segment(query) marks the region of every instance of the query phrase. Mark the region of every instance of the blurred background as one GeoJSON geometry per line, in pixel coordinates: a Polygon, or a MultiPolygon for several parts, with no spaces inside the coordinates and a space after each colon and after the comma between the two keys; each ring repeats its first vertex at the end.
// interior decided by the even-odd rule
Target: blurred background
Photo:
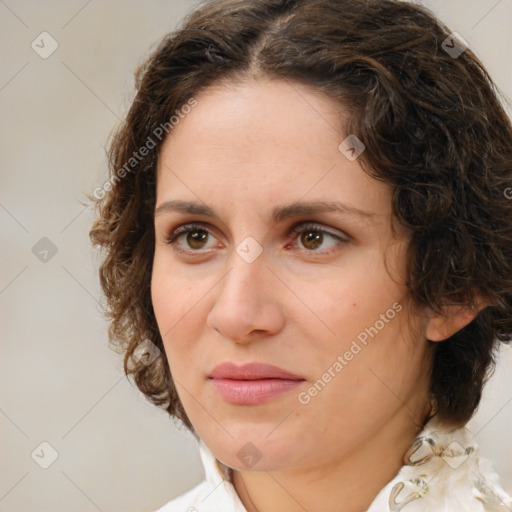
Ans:
{"type": "MultiPolygon", "coordinates": [[[[204,476],[192,435],[147,401],[122,373],[122,358],[107,346],[107,325],[101,314],[101,296],[97,274],[98,257],[91,248],[87,234],[94,216],[85,196],[104,183],[107,175],[105,152],[107,138],[126,113],[134,94],[133,71],[159,39],[179,25],[181,18],[198,4],[191,0],[154,0],[147,2],[132,0],[72,0],[68,1],[0,0],[0,35],[3,63],[0,70],[0,221],[1,225],[0,272],[1,349],[0,364],[0,511],[5,512],[121,512],[152,511],[200,482],[204,476]]],[[[422,2],[468,42],[470,48],[480,57],[505,95],[512,98],[512,0],[430,0],[422,2]]],[[[507,492],[512,493],[512,348],[503,346],[495,375],[486,388],[482,406],[470,424],[484,456],[492,460],[507,492]]]]}

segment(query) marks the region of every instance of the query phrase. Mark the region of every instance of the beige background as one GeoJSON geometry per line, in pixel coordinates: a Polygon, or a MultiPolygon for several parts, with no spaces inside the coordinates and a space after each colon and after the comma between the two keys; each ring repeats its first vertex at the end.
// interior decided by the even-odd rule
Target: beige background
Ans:
{"type": "MultiPolygon", "coordinates": [[[[0,219],[2,230],[0,281],[1,328],[0,389],[0,512],[151,511],[202,480],[202,470],[191,436],[148,402],[122,375],[121,357],[107,347],[106,324],[101,315],[96,258],[90,248],[87,235],[92,219],[91,209],[81,204],[87,194],[104,182],[106,174],[104,147],[108,134],[126,112],[133,94],[133,71],[153,43],[173,28],[196,2],[183,0],[121,1],[0,1],[0,34],[3,58],[0,73],[0,152],[1,156],[0,219]],[[33,40],[45,30],[58,42],[58,49],[45,60],[30,47],[33,40]],[[42,237],[49,237],[58,252],[43,263],[31,250],[42,237]],[[52,450],[38,447],[44,440],[56,450],[59,458],[47,469],[40,468],[30,456],[34,449],[47,462],[52,450]]],[[[466,39],[486,65],[505,94],[512,97],[512,0],[432,0],[425,2],[466,39]]],[[[512,348],[503,349],[496,374],[486,390],[483,404],[471,425],[484,454],[493,460],[508,492],[512,494],[512,348]]]]}

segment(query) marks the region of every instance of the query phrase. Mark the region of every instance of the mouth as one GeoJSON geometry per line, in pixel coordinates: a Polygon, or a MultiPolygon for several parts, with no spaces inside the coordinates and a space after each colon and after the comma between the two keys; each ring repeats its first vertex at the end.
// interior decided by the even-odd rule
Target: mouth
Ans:
{"type": "Polygon", "coordinates": [[[232,363],[224,363],[216,367],[207,377],[215,390],[226,402],[237,405],[257,405],[268,402],[294,389],[306,380],[304,378],[276,366],[259,363],[249,363],[242,366],[237,366],[232,363]]]}

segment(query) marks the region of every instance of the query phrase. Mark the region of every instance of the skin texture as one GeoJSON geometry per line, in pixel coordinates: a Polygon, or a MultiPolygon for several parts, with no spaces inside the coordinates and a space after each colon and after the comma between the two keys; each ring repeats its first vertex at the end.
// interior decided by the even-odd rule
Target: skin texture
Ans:
{"type": "Polygon", "coordinates": [[[248,511],[321,511],[358,511],[365,510],[382,487],[397,474],[404,455],[430,412],[428,395],[431,349],[426,339],[443,339],[470,321],[474,314],[443,318],[410,309],[405,282],[406,234],[391,232],[391,186],[367,176],[357,160],[351,162],[337,148],[347,135],[342,133],[342,112],[334,101],[305,86],[284,81],[253,80],[242,85],[211,86],[196,96],[198,104],[173,130],[160,151],[156,208],[170,200],[193,201],[213,208],[216,217],[162,210],[155,215],[155,252],[152,282],[153,306],[179,396],[196,431],[219,461],[234,469],[234,485],[248,511]],[[228,360],[238,364],[261,362],[278,366],[307,379],[300,387],[261,405],[232,405],[217,395],[206,375],[217,365],[228,360]],[[299,402],[298,393],[309,389],[351,346],[361,332],[377,323],[396,302],[402,307],[368,342],[305,406],[299,402]],[[275,223],[270,216],[273,207],[296,202],[339,201],[374,214],[373,218],[334,212],[300,215],[275,223]],[[209,234],[201,243],[182,234],[173,246],[165,241],[171,231],[190,222],[200,223],[209,234]],[[318,248],[306,238],[308,231],[291,235],[292,228],[309,221],[341,238],[315,232],[320,239],[318,248]],[[264,251],[250,264],[235,249],[248,237],[254,238],[264,251]],[[250,441],[262,457],[249,468],[237,454],[250,441]]]}

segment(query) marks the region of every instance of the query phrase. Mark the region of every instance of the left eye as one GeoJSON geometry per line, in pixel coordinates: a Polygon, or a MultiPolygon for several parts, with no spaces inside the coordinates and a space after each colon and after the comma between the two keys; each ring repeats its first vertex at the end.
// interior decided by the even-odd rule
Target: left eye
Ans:
{"type": "MultiPolygon", "coordinates": [[[[301,244],[306,248],[308,252],[318,252],[317,248],[323,244],[326,236],[340,243],[347,242],[349,241],[343,237],[330,232],[315,224],[302,224],[293,229],[291,233],[297,235],[294,240],[300,240],[301,244]]],[[[335,246],[337,244],[333,244],[331,247],[335,246]]],[[[327,252],[332,252],[328,250],[327,252]]]]}
{"type": "MultiPolygon", "coordinates": [[[[205,248],[209,238],[213,234],[201,224],[187,224],[177,228],[167,237],[166,242],[180,252],[196,253],[205,248]],[[178,243],[178,239],[185,235],[186,243],[190,249],[184,248],[178,243]]],[[[316,250],[325,242],[325,237],[330,237],[335,243],[331,244],[331,248],[337,244],[349,242],[347,238],[330,232],[318,225],[309,223],[307,224],[300,224],[291,230],[290,235],[293,235],[294,240],[300,240],[300,242],[307,252],[331,252],[330,248],[320,251],[316,250]]]]}

